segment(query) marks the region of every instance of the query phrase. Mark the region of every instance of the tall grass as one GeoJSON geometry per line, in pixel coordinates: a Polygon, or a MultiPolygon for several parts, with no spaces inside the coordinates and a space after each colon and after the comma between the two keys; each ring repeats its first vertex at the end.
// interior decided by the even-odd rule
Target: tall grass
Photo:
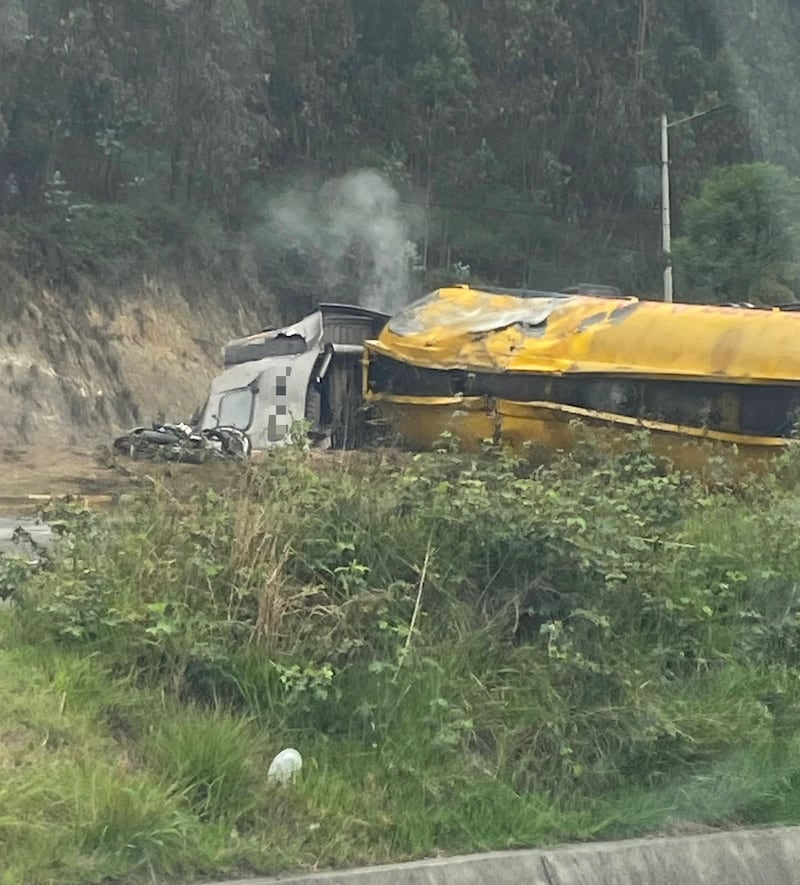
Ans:
{"type": "Polygon", "coordinates": [[[764,475],[743,481],[723,463],[705,478],[679,474],[651,455],[643,438],[622,454],[610,454],[589,436],[581,446],[544,467],[493,449],[465,456],[446,446],[431,455],[388,459],[380,455],[314,456],[288,449],[244,470],[228,488],[187,492],[173,484],[112,515],[63,514],[63,537],[46,566],[24,578],[3,630],[13,676],[0,683],[0,699],[10,696],[16,737],[3,759],[15,768],[15,789],[3,794],[0,833],[31,880],[90,881],[146,871],[218,874],[361,862],[681,827],[799,820],[800,711],[800,542],[796,535],[798,457],[791,453],[764,475]],[[301,779],[287,789],[267,782],[270,756],[289,744],[301,750],[306,762],[301,779]],[[36,828],[72,846],[62,854],[37,848],[36,828]],[[39,775],[43,755],[50,775],[39,775]]]}
{"type": "Polygon", "coordinates": [[[138,746],[142,761],[159,772],[166,782],[176,785],[200,819],[220,818],[233,823],[247,816],[258,803],[257,788],[264,780],[255,769],[258,760],[263,766],[268,764],[263,739],[247,721],[215,709],[203,711],[192,706],[174,712],[154,726],[138,746]]]}

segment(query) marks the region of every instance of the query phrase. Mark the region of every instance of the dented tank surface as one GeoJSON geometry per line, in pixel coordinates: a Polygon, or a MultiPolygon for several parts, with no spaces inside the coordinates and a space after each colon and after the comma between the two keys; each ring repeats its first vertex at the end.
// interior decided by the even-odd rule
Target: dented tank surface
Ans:
{"type": "Polygon", "coordinates": [[[411,306],[393,318],[369,349],[421,367],[450,368],[573,374],[577,373],[630,374],[669,378],[704,379],[717,378],[744,383],[800,382],[800,349],[795,345],[800,328],[800,314],[779,310],[758,311],[715,305],[669,304],[626,298],[609,298],[575,295],[556,295],[543,299],[529,299],[466,288],[441,289],[411,306]],[[544,334],[530,334],[544,325],[544,334]]]}
{"type": "Polygon", "coordinates": [[[391,319],[377,340],[367,342],[365,394],[402,438],[414,445],[427,445],[436,434],[463,422],[463,402],[470,401],[468,431],[496,437],[534,440],[552,436],[553,425],[581,418],[622,428],[650,425],[660,433],[685,438],[705,438],[770,448],[781,447],[791,435],[800,411],[800,315],[788,311],[641,301],[616,294],[525,293],[521,295],[458,287],[436,290],[391,319]],[[482,409],[490,421],[473,420],[482,409]]]}

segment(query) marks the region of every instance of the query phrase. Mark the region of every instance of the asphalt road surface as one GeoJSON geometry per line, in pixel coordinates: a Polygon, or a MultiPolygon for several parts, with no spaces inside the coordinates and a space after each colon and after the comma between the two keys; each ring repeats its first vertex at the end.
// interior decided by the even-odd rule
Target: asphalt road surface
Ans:
{"type": "Polygon", "coordinates": [[[27,554],[32,553],[30,545],[25,543],[17,544],[13,541],[15,530],[19,527],[29,533],[36,544],[47,544],[51,538],[52,534],[49,526],[29,517],[6,517],[0,516],[0,553],[17,552],[27,554]]]}

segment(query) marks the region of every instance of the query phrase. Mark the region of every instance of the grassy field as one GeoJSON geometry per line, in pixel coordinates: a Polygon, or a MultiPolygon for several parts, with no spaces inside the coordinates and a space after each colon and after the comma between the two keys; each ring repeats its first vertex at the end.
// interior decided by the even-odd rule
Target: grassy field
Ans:
{"type": "Polygon", "coordinates": [[[650,455],[644,438],[620,456],[591,438],[544,468],[492,449],[466,456],[449,447],[425,456],[311,456],[299,449],[280,450],[258,464],[186,481],[184,471],[149,485],[123,506],[104,514],[64,507],[50,514],[61,540],[37,568],[20,559],[0,560],[0,593],[12,602],[0,612],[0,882],[11,883],[145,882],[358,864],[474,850],[800,820],[800,607],[799,458],[788,454],[767,474],[743,478],[719,460],[701,477],[674,473],[650,455]],[[268,782],[269,760],[288,745],[304,755],[303,775],[288,787],[268,782]]]}

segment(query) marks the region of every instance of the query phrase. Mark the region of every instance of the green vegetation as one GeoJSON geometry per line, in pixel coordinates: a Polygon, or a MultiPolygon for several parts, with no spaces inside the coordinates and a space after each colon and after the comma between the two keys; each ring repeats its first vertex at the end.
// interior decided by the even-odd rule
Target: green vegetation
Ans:
{"type": "MultiPolygon", "coordinates": [[[[638,293],[658,292],[662,263],[659,242],[659,114],[667,112],[672,122],[717,107],[671,131],[672,187],[676,234],[686,233],[681,210],[718,166],[767,162],[800,176],[799,9],[785,0],[546,0],[292,0],[69,0],[5,0],[0,11],[0,226],[19,238],[27,273],[67,286],[82,274],[123,279],[175,266],[265,282],[289,312],[310,289],[322,300],[337,295],[337,283],[315,268],[315,257],[269,223],[268,205],[278,194],[366,167],[382,173],[398,188],[409,217],[427,217],[412,227],[421,286],[457,276],[512,285],[561,286],[583,280],[611,283],[638,293]]],[[[719,267],[690,265],[685,285],[698,285],[697,297],[739,297],[703,281],[719,267]]],[[[343,264],[359,264],[359,243],[350,243],[343,264]]],[[[15,250],[6,243],[0,258],[13,262],[15,250]]],[[[762,299],[760,279],[750,297],[762,299]]]]}
{"type": "Polygon", "coordinates": [[[797,210],[800,205],[800,180],[792,177],[782,168],[765,164],[750,164],[719,169],[704,183],[701,195],[686,204],[684,226],[686,235],[675,243],[675,252],[687,278],[687,290],[708,301],[751,301],[766,303],[785,303],[794,301],[800,286],[800,228],[797,221],[797,210]]]}
{"type": "Polygon", "coordinates": [[[429,456],[312,454],[286,448],[243,470],[226,471],[216,490],[188,491],[162,485],[112,514],[67,511],[53,515],[62,539],[40,568],[0,562],[0,587],[15,603],[3,614],[0,649],[0,844],[4,882],[59,883],[194,877],[344,864],[704,826],[800,821],[800,623],[797,453],[790,453],[761,476],[736,477],[730,464],[711,459],[706,477],[677,474],[651,456],[644,438],[617,455],[591,438],[544,467],[491,448],[469,456],[444,447],[429,456]],[[298,747],[306,761],[300,779],[284,787],[267,782],[268,761],[284,746],[298,747]]]}

